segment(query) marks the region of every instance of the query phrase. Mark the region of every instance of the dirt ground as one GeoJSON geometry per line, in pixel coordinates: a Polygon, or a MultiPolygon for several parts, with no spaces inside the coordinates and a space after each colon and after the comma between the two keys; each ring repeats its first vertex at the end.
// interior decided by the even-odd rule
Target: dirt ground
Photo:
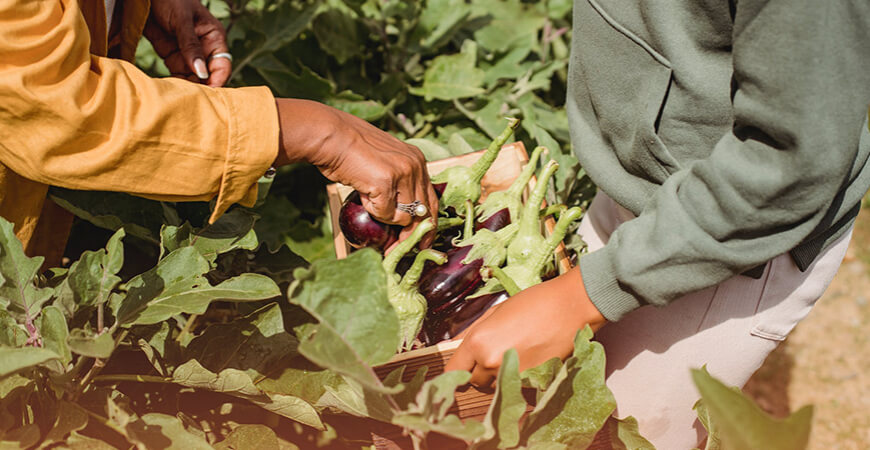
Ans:
{"type": "Polygon", "coordinates": [[[805,405],[814,404],[813,430],[811,434],[810,449],[817,450],[853,449],[862,450],[870,448],[870,205],[865,199],[865,206],[859,217],[847,255],[841,268],[831,285],[806,319],[800,323],[784,343],[770,356],[744,389],[765,410],[778,417],[783,417],[805,405]]]}

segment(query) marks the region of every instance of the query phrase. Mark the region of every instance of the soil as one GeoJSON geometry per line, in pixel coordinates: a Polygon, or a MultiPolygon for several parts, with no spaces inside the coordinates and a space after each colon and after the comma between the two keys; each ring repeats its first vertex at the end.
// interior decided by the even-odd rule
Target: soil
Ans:
{"type": "Polygon", "coordinates": [[[849,250],[839,271],[832,283],[808,316],[770,356],[743,389],[766,411],[777,417],[783,417],[805,405],[814,405],[813,425],[809,448],[814,450],[859,449],[870,449],[870,348],[870,202],[866,202],[858,219],[849,250]]]}

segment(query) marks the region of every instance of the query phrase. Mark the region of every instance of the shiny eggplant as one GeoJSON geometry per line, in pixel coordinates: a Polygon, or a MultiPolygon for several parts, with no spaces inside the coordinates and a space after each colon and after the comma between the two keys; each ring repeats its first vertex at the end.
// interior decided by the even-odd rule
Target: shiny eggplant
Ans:
{"type": "Polygon", "coordinates": [[[401,227],[382,223],[374,219],[362,205],[359,192],[354,191],[346,199],[339,213],[339,225],[345,238],[353,248],[371,247],[383,251],[397,240],[401,227]]]}
{"type": "Polygon", "coordinates": [[[441,341],[453,338],[466,329],[476,320],[495,304],[507,299],[509,296],[505,290],[465,299],[439,315],[427,314],[423,325],[422,338],[426,345],[434,345],[441,341]]]}
{"type": "Polygon", "coordinates": [[[485,220],[475,222],[475,231],[486,229],[492,231],[497,231],[512,223],[511,222],[510,210],[508,208],[504,208],[492,214],[485,220]]]}
{"type": "Polygon", "coordinates": [[[426,298],[430,312],[435,313],[442,310],[445,305],[458,298],[462,298],[475,290],[482,282],[480,271],[484,262],[483,258],[477,259],[468,263],[463,263],[472,248],[471,246],[455,248],[447,252],[447,261],[439,266],[432,263],[424,267],[424,274],[418,284],[419,291],[426,298]]]}

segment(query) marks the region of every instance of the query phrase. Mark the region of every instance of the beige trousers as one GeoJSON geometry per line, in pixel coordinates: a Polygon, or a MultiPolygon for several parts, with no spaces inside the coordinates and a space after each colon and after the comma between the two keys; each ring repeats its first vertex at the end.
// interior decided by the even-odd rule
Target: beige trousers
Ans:
{"type": "MultiPolygon", "coordinates": [[[[810,310],[831,282],[843,259],[851,236],[851,230],[822,253],[807,271],[800,272],[787,253],[771,260],[760,280],[738,275],[718,285],[688,295],[662,308],[646,306],[631,312],[618,322],[608,324],[597,333],[596,338],[605,347],[607,358],[607,384],[617,398],[617,417],[634,416],[639,422],[640,432],[660,450],[692,449],[707,436],[692,408],[699,395],[691,380],[690,369],[706,366],[710,373],[728,385],[743,386],[776,346],[810,310]]],[[[630,220],[635,216],[599,191],[582,222],[579,231],[591,252],[605,245],[613,231],[624,221],[630,220]]]]}

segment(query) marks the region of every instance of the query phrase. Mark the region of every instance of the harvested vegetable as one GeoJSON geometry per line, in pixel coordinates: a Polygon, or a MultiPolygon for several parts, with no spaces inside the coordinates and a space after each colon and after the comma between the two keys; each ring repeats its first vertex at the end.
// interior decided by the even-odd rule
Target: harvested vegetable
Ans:
{"type": "Polygon", "coordinates": [[[381,252],[397,240],[401,227],[382,223],[374,219],[362,205],[360,193],[354,190],[346,199],[339,213],[339,225],[345,238],[353,248],[373,247],[381,252]]]}

